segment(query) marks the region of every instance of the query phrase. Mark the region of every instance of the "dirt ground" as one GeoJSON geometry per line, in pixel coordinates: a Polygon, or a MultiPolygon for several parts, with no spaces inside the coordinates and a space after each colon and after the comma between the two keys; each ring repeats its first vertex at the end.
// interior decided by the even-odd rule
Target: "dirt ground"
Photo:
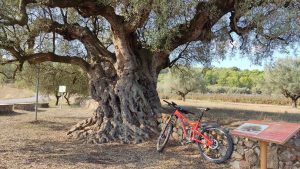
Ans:
{"type": "Polygon", "coordinates": [[[39,168],[54,168],[58,169],[75,168],[167,168],[210,168],[214,169],[225,168],[229,168],[225,165],[220,165],[210,164],[200,157],[194,145],[181,146],[175,143],[170,143],[163,154],[157,153],[155,147],[155,138],[151,141],[136,145],[108,144],[98,145],[82,144],[68,138],[66,134],[71,125],[88,117],[93,114],[81,108],[68,108],[66,107],[61,110],[57,108],[44,109],[38,112],[38,122],[33,122],[34,118],[34,112],[19,111],[13,114],[0,114],[0,169],[39,168]]]}
{"type": "MultiPolygon", "coordinates": [[[[0,169],[21,168],[57,168],[55,169],[75,168],[167,168],[173,169],[178,168],[218,169],[225,168],[230,168],[224,164],[220,165],[212,164],[201,158],[195,146],[191,145],[182,146],[174,141],[169,144],[164,153],[161,154],[155,151],[155,139],[141,144],[133,145],[111,144],[111,143],[100,145],[81,144],[67,137],[66,133],[70,127],[79,121],[83,120],[92,115],[92,111],[83,108],[63,106],[63,109],[56,108],[42,109],[38,114],[38,122],[33,122],[34,118],[34,112],[20,111],[10,114],[0,114],[0,169]]],[[[185,103],[176,100],[176,103],[183,104],[191,110],[197,111],[197,108],[203,106],[213,108],[205,116],[205,121],[216,121],[221,124],[225,125],[230,121],[240,121],[250,119],[279,120],[295,122],[300,122],[300,113],[299,109],[293,109],[292,113],[289,107],[275,106],[264,108],[256,107],[260,105],[237,105],[234,103],[223,103],[223,109],[220,103],[209,103],[189,101],[185,103]],[[282,108],[287,110],[282,111],[282,108]]]]}

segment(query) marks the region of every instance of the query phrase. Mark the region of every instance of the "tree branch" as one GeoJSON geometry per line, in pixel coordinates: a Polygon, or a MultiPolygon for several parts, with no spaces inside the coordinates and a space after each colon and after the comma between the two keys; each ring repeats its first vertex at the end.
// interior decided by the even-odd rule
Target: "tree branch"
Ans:
{"type": "Polygon", "coordinates": [[[179,46],[188,42],[193,41],[201,40],[203,41],[207,41],[211,39],[211,29],[214,24],[225,14],[229,12],[233,8],[234,4],[232,0],[213,0],[215,1],[202,2],[204,1],[199,2],[197,6],[196,7],[196,13],[193,18],[189,23],[179,24],[181,25],[177,26],[178,32],[171,32],[171,37],[168,38],[171,39],[171,44],[169,48],[170,51],[173,50],[179,46]],[[217,10],[215,10],[217,14],[212,14],[210,10],[211,6],[215,6],[217,10]]]}
{"type": "Polygon", "coordinates": [[[21,60],[22,55],[20,54],[23,53],[23,51],[19,51],[13,46],[17,46],[16,45],[13,41],[5,40],[0,38],[1,42],[0,40],[0,48],[5,50],[12,54],[13,57],[19,60],[21,60]]]}
{"type": "Polygon", "coordinates": [[[86,71],[88,71],[90,68],[90,64],[81,58],[80,58],[76,56],[62,56],[49,52],[47,53],[37,53],[29,55],[26,55],[24,59],[25,60],[32,64],[32,63],[36,64],[48,61],[55,62],[66,63],[80,66],[80,67],[86,71]]]}
{"type": "Polygon", "coordinates": [[[61,24],[57,22],[53,21],[49,19],[39,19],[34,23],[41,26],[35,28],[35,30],[31,30],[31,37],[33,37],[38,36],[38,35],[41,31],[46,32],[55,32],[61,35],[67,40],[72,40],[76,39],[80,41],[84,44],[91,56],[98,57],[102,57],[102,59],[108,61],[112,63],[115,63],[116,59],[114,54],[107,50],[106,48],[94,34],[87,28],[82,27],[78,24],[61,24]]]}
{"type": "Polygon", "coordinates": [[[187,49],[190,43],[191,42],[188,42],[185,47],[178,55],[174,60],[170,62],[169,67],[170,68],[180,59],[181,59],[183,54],[187,49]]]}
{"type": "Polygon", "coordinates": [[[131,20],[126,23],[126,27],[128,31],[129,32],[133,32],[137,30],[137,28],[141,28],[145,23],[147,21],[150,14],[152,8],[151,7],[153,1],[151,0],[148,5],[143,7],[140,11],[137,12],[131,20]]]}
{"type": "MultiPolygon", "coordinates": [[[[168,36],[163,37],[160,43],[160,48],[163,51],[158,51],[159,55],[166,60],[168,60],[169,53],[178,47],[189,42],[201,40],[204,41],[208,41],[212,38],[211,29],[214,24],[225,14],[233,10],[234,4],[234,0],[214,0],[212,1],[201,1],[197,4],[196,9],[196,13],[192,19],[187,23],[180,24],[173,29],[169,30],[168,36]],[[215,15],[211,11],[211,6],[215,6],[217,11],[215,15]],[[170,40],[170,44],[166,43],[167,40],[170,40]]],[[[158,68],[164,68],[164,66],[160,67],[158,68]]],[[[167,63],[168,61],[163,62],[167,63]]]]}
{"type": "Polygon", "coordinates": [[[105,5],[96,0],[78,0],[74,1],[70,0],[51,0],[40,2],[39,2],[32,0],[25,0],[27,4],[32,3],[39,3],[46,6],[53,8],[57,7],[62,8],[67,8],[71,7],[77,9],[77,10],[81,16],[88,17],[93,16],[100,15],[107,19],[110,24],[111,24],[112,28],[116,30],[120,28],[120,25],[124,25],[125,23],[125,18],[121,16],[116,14],[114,8],[108,5],[105,5]]]}

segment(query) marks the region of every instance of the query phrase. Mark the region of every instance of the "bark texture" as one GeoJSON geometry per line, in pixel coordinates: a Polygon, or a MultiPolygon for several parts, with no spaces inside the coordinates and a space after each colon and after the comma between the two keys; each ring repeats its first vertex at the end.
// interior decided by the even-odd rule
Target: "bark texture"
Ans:
{"type": "Polygon", "coordinates": [[[160,107],[160,101],[156,90],[157,78],[157,73],[156,68],[158,64],[154,59],[155,57],[147,50],[130,47],[130,40],[122,36],[122,34],[114,38],[114,44],[116,44],[116,52],[117,60],[115,64],[108,63],[103,63],[95,64],[89,71],[92,98],[96,100],[99,104],[94,116],[78,124],[71,129],[68,134],[80,139],[89,143],[102,143],[116,141],[120,141],[124,143],[138,143],[143,141],[157,132],[157,127],[156,114],[160,107]]]}
{"type": "Polygon", "coordinates": [[[78,124],[68,132],[75,137],[90,143],[101,143],[115,141],[120,141],[126,143],[138,143],[150,137],[150,135],[155,133],[157,125],[155,116],[156,108],[160,105],[157,93],[154,86],[146,86],[139,81],[150,80],[143,77],[142,72],[135,72],[131,74],[126,74],[114,81],[104,78],[99,77],[101,73],[96,67],[91,74],[92,78],[91,83],[91,92],[93,99],[99,102],[99,106],[95,112],[95,116],[78,124]],[[145,90],[148,87],[151,89],[145,90]]]}

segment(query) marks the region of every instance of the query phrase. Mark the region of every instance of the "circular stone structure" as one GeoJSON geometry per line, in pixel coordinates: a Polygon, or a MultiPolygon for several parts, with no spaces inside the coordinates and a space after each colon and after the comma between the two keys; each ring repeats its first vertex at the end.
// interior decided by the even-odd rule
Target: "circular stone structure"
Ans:
{"type": "MultiPolygon", "coordinates": [[[[14,109],[19,110],[34,111],[35,109],[35,103],[17,103],[15,104],[14,105],[14,109]]],[[[40,108],[49,108],[49,103],[39,103],[38,106],[40,108]]]]}
{"type": "Polygon", "coordinates": [[[0,113],[9,113],[13,112],[13,104],[0,104],[0,113]]]}

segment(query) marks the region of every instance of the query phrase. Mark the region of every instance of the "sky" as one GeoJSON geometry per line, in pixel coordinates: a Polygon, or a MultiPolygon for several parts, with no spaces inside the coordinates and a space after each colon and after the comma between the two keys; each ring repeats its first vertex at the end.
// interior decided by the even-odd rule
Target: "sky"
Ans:
{"type": "Polygon", "coordinates": [[[235,56],[230,58],[226,58],[225,60],[220,61],[216,61],[212,62],[212,66],[215,67],[220,67],[224,68],[233,67],[237,67],[243,70],[245,69],[252,70],[256,69],[261,70],[263,70],[263,65],[256,65],[252,63],[251,62],[248,58],[240,58],[242,57],[237,55],[235,56]]]}
{"type": "MultiPolygon", "coordinates": [[[[258,65],[251,63],[251,61],[246,57],[244,57],[240,56],[242,55],[236,54],[236,56],[224,59],[223,61],[213,61],[212,64],[213,67],[224,67],[228,68],[229,67],[237,67],[243,70],[247,69],[250,70],[258,69],[259,70],[263,70],[265,65],[271,62],[271,59],[265,59],[262,61],[262,65],[258,65]]],[[[294,54],[279,53],[281,52],[275,51],[272,58],[275,60],[278,58],[282,58],[290,56],[295,57],[300,57],[300,45],[298,45],[297,50],[294,52],[289,52],[294,54]]]]}

